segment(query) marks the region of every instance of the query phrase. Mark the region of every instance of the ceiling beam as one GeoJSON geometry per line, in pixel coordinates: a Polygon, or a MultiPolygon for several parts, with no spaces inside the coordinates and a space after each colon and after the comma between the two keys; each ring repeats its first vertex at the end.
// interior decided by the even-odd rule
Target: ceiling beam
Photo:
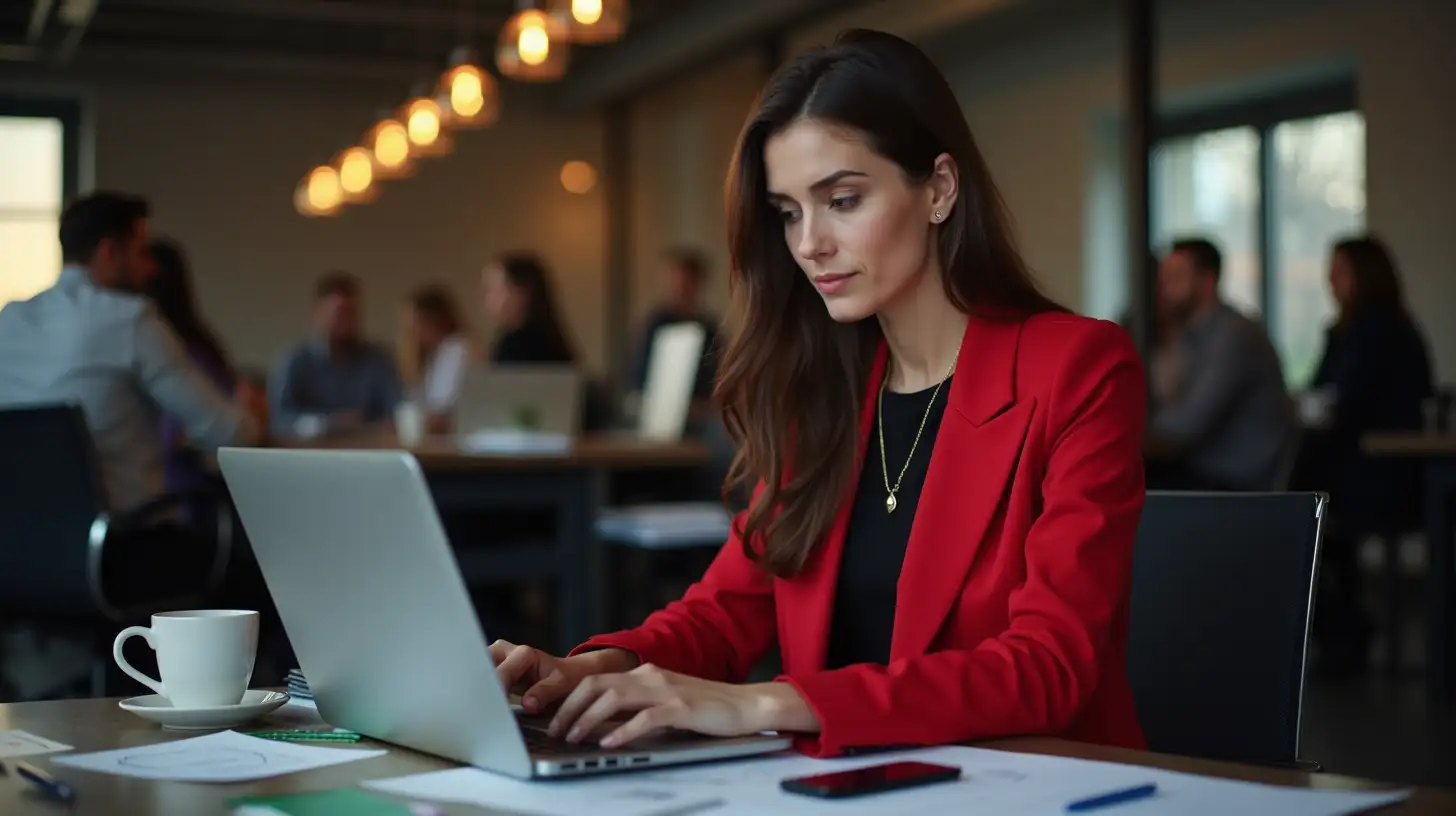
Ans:
{"type": "Polygon", "coordinates": [[[667,17],[663,21],[573,66],[559,90],[561,104],[569,110],[598,106],[639,92],[644,88],[710,60],[831,11],[848,7],[861,0],[712,0],[667,17]]]}
{"type": "Polygon", "coordinates": [[[172,70],[274,75],[283,78],[320,78],[363,81],[410,82],[440,68],[421,60],[332,57],[258,52],[219,48],[126,46],[91,41],[77,56],[75,62],[81,66],[106,69],[122,67],[159,68],[172,70]]]}
{"type": "MultiPolygon", "coordinates": [[[[208,14],[300,22],[408,28],[458,29],[469,20],[459,12],[451,9],[423,8],[402,3],[389,5],[352,2],[345,0],[125,0],[127,9],[162,11],[191,15],[208,14]]],[[[476,13],[474,23],[477,29],[500,23],[499,16],[476,13]]]]}

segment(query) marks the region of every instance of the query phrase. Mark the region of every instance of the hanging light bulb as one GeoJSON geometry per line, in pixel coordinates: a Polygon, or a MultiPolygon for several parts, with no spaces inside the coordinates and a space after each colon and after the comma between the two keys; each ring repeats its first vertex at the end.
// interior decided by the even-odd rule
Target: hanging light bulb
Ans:
{"type": "Polygon", "coordinates": [[[441,107],[435,100],[419,92],[401,107],[399,117],[405,127],[411,156],[432,157],[448,154],[453,149],[444,125],[441,107]]]}
{"type": "Polygon", "coordinates": [[[384,112],[378,121],[366,134],[361,143],[371,154],[373,161],[373,177],[375,182],[406,177],[412,173],[411,148],[407,127],[390,113],[384,112]]]}
{"type": "Polygon", "coordinates": [[[295,193],[295,206],[302,214],[310,216],[326,216],[336,213],[344,201],[338,173],[334,168],[328,165],[321,165],[310,171],[299,186],[295,193]]]}
{"type": "Polygon", "coordinates": [[[470,129],[486,127],[494,123],[499,115],[499,93],[496,78],[478,66],[474,53],[467,49],[458,49],[452,56],[452,66],[440,77],[435,96],[436,102],[441,111],[444,125],[451,129],[470,129]]]}
{"type": "Polygon", "coordinates": [[[505,25],[500,34],[496,55],[497,66],[503,75],[517,80],[541,82],[559,79],[565,73],[569,60],[569,54],[564,27],[558,19],[538,9],[526,8],[514,15],[505,25]]]}
{"type": "Polygon", "coordinates": [[[342,201],[349,204],[372,202],[377,198],[379,185],[375,182],[373,156],[369,150],[358,146],[348,148],[340,153],[334,162],[338,175],[338,180],[342,201]]]}
{"type": "Polygon", "coordinates": [[[547,11],[563,28],[566,39],[571,43],[597,44],[618,40],[625,32],[628,24],[629,12],[627,0],[548,0],[547,11]]]}

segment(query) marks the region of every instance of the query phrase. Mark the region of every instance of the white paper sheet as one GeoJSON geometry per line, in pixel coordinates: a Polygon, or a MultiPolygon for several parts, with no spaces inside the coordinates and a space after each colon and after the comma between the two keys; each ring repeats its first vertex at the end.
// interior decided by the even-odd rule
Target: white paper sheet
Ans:
{"type": "Polygon", "coordinates": [[[364,786],[400,796],[500,808],[547,816],[590,813],[594,816],[640,816],[700,812],[710,816],[780,814],[956,813],[960,816],[983,814],[1063,814],[1069,802],[1150,782],[1159,786],[1156,796],[1117,806],[1117,816],[1176,813],[1182,816],[1226,816],[1231,813],[1288,816],[1339,816],[1403,800],[1409,791],[1359,792],[1286,788],[1209,778],[1133,766],[960,747],[949,747],[826,761],[794,755],[572,781],[528,782],[467,768],[368,782],[364,786]],[[899,761],[910,760],[960,766],[964,774],[958,782],[830,802],[780,791],[781,779],[899,761]]]}
{"type": "Polygon", "coordinates": [[[207,735],[131,748],[67,756],[54,760],[53,764],[118,775],[157,780],[205,782],[232,782],[260,779],[335,765],[385,755],[385,750],[338,749],[305,745],[292,742],[261,739],[232,731],[225,731],[207,735]]]}
{"type": "Polygon", "coordinates": [[[73,747],[21,730],[0,731],[0,758],[28,756],[69,750],[73,747]]]}

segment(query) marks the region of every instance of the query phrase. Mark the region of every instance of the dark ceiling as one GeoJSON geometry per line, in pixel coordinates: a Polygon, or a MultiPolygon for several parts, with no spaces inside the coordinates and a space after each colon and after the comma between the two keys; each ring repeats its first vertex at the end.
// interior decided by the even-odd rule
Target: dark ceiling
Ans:
{"type": "MultiPolygon", "coordinates": [[[[95,61],[151,52],[200,53],[243,59],[290,58],[346,66],[365,63],[387,66],[442,61],[453,47],[466,42],[489,53],[504,22],[517,10],[517,0],[98,0],[8,0],[0,3],[0,42],[40,45],[47,57],[55,57],[74,28],[66,24],[67,5],[94,6],[95,10],[75,50],[75,55],[95,61]],[[31,28],[38,13],[43,21],[37,31],[31,28]]],[[[632,0],[629,39],[673,16],[685,13],[705,0],[632,0]]]]}
{"type": "MultiPolygon", "coordinates": [[[[29,63],[39,66],[69,64],[102,70],[146,64],[180,71],[218,67],[251,72],[327,75],[365,79],[400,78],[442,67],[451,51],[460,44],[473,45],[490,59],[499,30],[520,5],[519,0],[0,0],[0,63],[29,63]]],[[[706,59],[752,42],[761,42],[816,16],[847,8],[863,0],[629,0],[631,19],[627,35],[615,44],[575,47],[563,97],[592,105],[688,67],[693,60],[706,59]]]]}

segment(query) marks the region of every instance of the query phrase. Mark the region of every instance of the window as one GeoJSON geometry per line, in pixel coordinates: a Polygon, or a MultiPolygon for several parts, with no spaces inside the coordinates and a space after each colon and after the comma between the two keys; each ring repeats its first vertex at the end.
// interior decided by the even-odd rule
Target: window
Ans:
{"type": "Polygon", "coordinates": [[[26,299],[51,285],[61,269],[61,255],[57,235],[59,216],[64,201],[75,191],[76,113],[74,106],[0,100],[0,247],[6,248],[0,254],[0,307],[13,300],[26,299]]]}
{"type": "Polygon", "coordinates": [[[1323,344],[1323,331],[1335,313],[1327,285],[1328,251],[1334,240],[1363,229],[1365,222],[1365,137],[1363,116],[1354,109],[1354,88],[1345,85],[1166,120],[1151,157],[1153,250],[1163,252],[1171,240],[1182,235],[1206,235],[1224,251],[1223,295],[1232,305],[1264,320],[1281,359],[1287,381],[1295,388],[1304,386],[1313,375],[1323,344]]]}

